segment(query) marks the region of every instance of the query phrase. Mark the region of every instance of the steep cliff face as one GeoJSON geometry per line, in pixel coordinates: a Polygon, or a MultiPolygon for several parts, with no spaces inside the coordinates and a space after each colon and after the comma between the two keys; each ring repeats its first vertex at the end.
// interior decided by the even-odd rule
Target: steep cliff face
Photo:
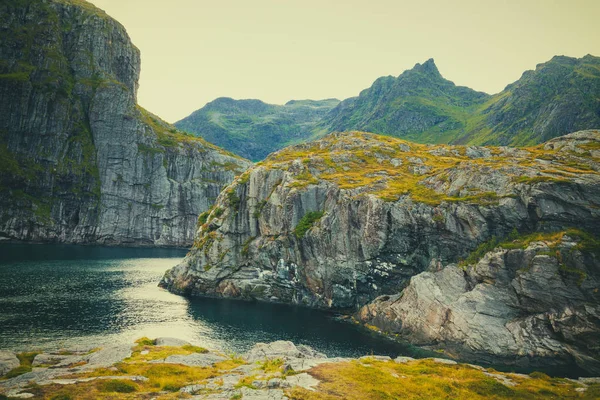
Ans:
{"type": "Polygon", "coordinates": [[[81,0],[6,0],[0,6],[0,196],[0,238],[7,239],[80,243],[185,246],[192,242],[198,214],[209,208],[221,189],[250,164],[246,161],[230,155],[199,139],[183,134],[135,104],[141,56],[122,26],[91,4],[81,0]]]}
{"type": "Polygon", "coordinates": [[[515,229],[520,232],[549,231],[573,225],[598,233],[600,181],[598,158],[599,131],[585,131],[529,149],[433,146],[413,144],[392,138],[362,133],[333,134],[319,141],[282,150],[242,175],[220,195],[215,207],[201,218],[203,223],[191,254],[179,265],[165,275],[162,284],[174,291],[193,294],[288,302],[323,308],[355,309],[382,294],[393,294],[402,289],[411,277],[432,265],[442,265],[455,261],[492,236],[503,237],[515,229]]]}
{"type": "Polygon", "coordinates": [[[577,230],[549,234],[537,234],[491,244],[492,250],[462,266],[450,265],[440,270],[422,273],[414,277],[401,295],[383,296],[363,308],[358,315],[360,320],[395,335],[401,335],[418,344],[437,347],[463,359],[481,362],[502,362],[524,366],[575,363],[596,374],[600,371],[600,347],[597,339],[600,332],[600,242],[577,230]]]}
{"type": "Polygon", "coordinates": [[[194,247],[183,262],[166,273],[160,285],[178,293],[291,303],[353,313],[362,306],[361,320],[390,332],[401,333],[418,344],[448,343],[450,354],[494,362],[542,363],[553,356],[557,364],[579,360],[587,369],[598,350],[592,339],[599,335],[598,258],[592,247],[579,242],[594,243],[593,235],[600,235],[600,131],[581,131],[529,148],[440,146],[420,145],[382,136],[356,132],[330,135],[322,140],[281,150],[237,178],[220,196],[214,208],[200,217],[202,223],[194,247]],[[485,266],[471,255],[495,248],[497,238],[518,244],[522,249],[486,256],[485,266]],[[537,232],[555,239],[553,243],[528,247],[537,232]],[[591,233],[592,239],[582,233],[552,234],[574,227],[591,233]],[[451,264],[466,259],[464,270],[451,264]]]}

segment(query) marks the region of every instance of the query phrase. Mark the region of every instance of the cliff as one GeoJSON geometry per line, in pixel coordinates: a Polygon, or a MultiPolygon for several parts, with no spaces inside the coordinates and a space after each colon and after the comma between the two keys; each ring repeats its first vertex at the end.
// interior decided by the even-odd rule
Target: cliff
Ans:
{"type": "Polygon", "coordinates": [[[52,242],[140,245],[186,246],[192,243],[198,215],[211,206],[220,189],[251,164],[194,137],[183,134],[137,105],[136,98],[140,68],[140,52],[133,45],[123,27],[91,4],[81,0],[7,0],[0,5],[0,213],[0,239],[52,242]]]}
{"type": "Polygon", "coordinates": [[[282,150],[243,174],[220,195],[214,208],[203,216],[194,248],[183,262],[166,273],[161,284],[175,292],[195,295],[218,296],[281,302],[352,312],[379,296],[398,294],[414,276],[430,268],[435,269],[460,260],[492,237],[504,238],[511,234],[519,236],[537,232],[553,232],[575,227],[597,235],[599,225],[600,165],[598,161],[599,131],[583,131],[552,140],[538,147],[524,148],[420,145],[393,138],[355,132],[331,135],[319,141],[282,150]]]}

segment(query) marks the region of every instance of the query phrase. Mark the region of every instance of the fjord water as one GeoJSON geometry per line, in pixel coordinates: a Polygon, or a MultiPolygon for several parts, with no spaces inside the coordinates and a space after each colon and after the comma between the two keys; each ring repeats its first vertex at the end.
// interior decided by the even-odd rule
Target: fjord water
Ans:
{"type": "Polygon", "coordinates": [[[129,343],[140,337],[175,336],[212,349],[235,353],[246,352],[254,343],[278,340],[290,340],[298,344],[306,344],[330,356],[359,356],[370,354],[419,356],[424,354],[417,349],[392,342],[335,319],[330,315],[319,311],[290,306],[216,299],[186,298],[172,294],[156,286],[165,271],[180,262],[185,254],[184,250],[162,249],[135,249],[55,245],[0,245],[0,349],[50,349],[100,345],[118,342],[129,343]]]}

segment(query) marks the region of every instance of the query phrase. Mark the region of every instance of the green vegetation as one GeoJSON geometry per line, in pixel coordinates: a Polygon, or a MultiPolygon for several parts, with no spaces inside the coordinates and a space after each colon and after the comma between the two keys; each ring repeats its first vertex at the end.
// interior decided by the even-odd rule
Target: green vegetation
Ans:
{"type": "MultiPolygon", "coordinates": [[[[232,157],[239,158],[239,157],[212,144],[199,137],[193,135],[179,130],[161,119],[157,116],[149,112],[140,106],[136,106],[141,119],[151,130],[157,136],[157,145],[161,146],[165,149],[193,145],[199,150],[206,149],[211,149],[232,157]]],[[[239,171],[236,163],[228,163],[226,164],[220,164],[219,166],[228,170],[239,171]]],[[[153,150],[153,152],[165,151],[161,149],[159,150],[153,150]]]]}
{"type": "Polygon", "coordinates": [[[103,392],[126,393],[132,393],[138,391],[138,386],[134,383],[129,381],[113,379],[114,380],[110,380],[102,381],[98,386],[99,391],[103,392]]]}
{"type": "Polygon", "coordinates": [[[17,358],[18,358],[20,362],[20,366],[13,369],[7,373],[1,378],[5,379],[9,379],[32,371],[32,364],[34,359],[38,352],[26,352],[17,354],[17,358]]]}
{"type": "Polygon", "coordinates": [[[239,211],[240,203],[241,205],[241,200],[237,194],[236,192],[236,188],[232,188],[226,194],[229,205],[235,212],[239,211]]]}
{"type": "Polygon", "coordinates": [[[319,211],[312,211],[314,212],[309,212],[304,215],[300,220],[294,230],[294,234],[298,239],[302,239],[305,235],[308,230],[312,228],[314,224],[322,218],[325,212],[319,211]]]}
{"type": "Polygon", "coordinates": [[[260,368],[266,373],[272,373],[279,372],[282,370],[284,362],[283,360],[278,358],[279,359],[268,359],[261,363],[260,368]]]}
{"type": "Polygon", "coordinates": [[[543,374],[534,374],[528,377],[511,374],[499,374],[514,382],[515,386],[506,386],[485,373],[498,374],[495,370],[482,371],[463,365],[451,365],[439,364],[429,360],[418,360],[405,363],[396,363],[392,361],[367,360],[319,365],[308,372],[322,383],[313,391],[298,387],[286,390],[286,395],[294,400],[318,400],[407,399],[411,400],[422,399],[528,399],[593,399],[600,394],[600,384],[593,384],[583,394],[574,390],[581,386],[569,380],[558,378],[550,378],[543,374]]]}
{"type": "Polygon", "coordinates": [[[589,88],[597,88],[600,80],[600,58],[589,55],[579,59],[558,56],[530,71],[503,91],[493,96],[455,85],[442,77],[432,59],[396,77],[381,77],[357,97],[345,100],[343,107],[337,107],[337,100],[291,102],[283,106],[268,105],[258,100],[234,100],[226,98],[217,99],[176,124],[178,128],[202,136],[208,141],[254,161],[264,159],[269,154],[290,145],[309,141],[332,132],[365,131],[401,138],[420,143],[445,143],[489,145],[531,146],[570,132],[600,126],[600,117],[597,112],[597,93],[589,88]],[[565,116],[572,116],[572,121],[565,126],[565,116]]]}
{"type": "MultiPolygon", "coordinates": [[[[600,257],[600,240],[596,238],[588,233],[578,229],[568,229],[568,230],[556,232],[538,232],[529,234],[521,235],[515,230],[503,240],[493,237],[489,240],[480,244],[475,250],[471,252],[467,258],[459,262],[460,267],[465,268],[469,265],[473,265],[483,258],[485,254],[496,249],[524,249],[534,242],[545,242],[549,249],[545,254],[555,258],[559,261],[559,268],[562,273],[574,276],[577,280],[578,285],[581,285],[587,277],[586,272],[580,269],[568,266],[564,259],[564,251],[570,252],[577,250],[593,253],[600,257]],[[577,245],[567,250],[561,249],[560,245],[566,235],[578,242],[577,245]]],[[[544,254],[542,251],[537,254],[544,254]]]]}
{"type": "MultiPolygon", "coordinates": [[[[529,400],[549,398],[596,399],[600,394],[600,383],[588,383],[584,392],[574,390],[585,386],[571,380],[551,377],[535,371],[528,376],[498,372],[492,369],[481,370],[465,364],[452,365],[437,363],[429,359],[417,360],[400,363],[392,361],[379,361],[374,358],[365,358],[358,360],[321,364],[306,372],[320,381],[313,391],[297,386],[285,389],[285,394],[291,399],[297,400],[422,399],[524,399],[529,400]],[[510,385],[500,383],[507,381],[510,385]]],[[[132,357],[110,367],[84,372],[76,372],[63,378],[104,378],[67,385],[57,384],[38,385],[34,383],[27,385],[26,392],[34,394],[35,398],[61,400],[88,399],[116,400],[157,398],[167,400],[192,397],[178,391],[185,386],[214,383],[216,388],[194,394],[220,394],[224,376],[237,373],[234,369],[247,363],[237,355],[229,355],[225,360],[208,367],[195,367],[157,362],[148,362],[159,360],[170,354],[190,354],[204,349],[188,346],[179,347],[155,346],[155,341],[148,338],[141,338],[136,341],[132,357]],[[142,376],[148,380],[130,381],[130,376],[142,376]],[[148,358],[142,358],[140,351],[150,351],[148,358]]],[[[284,361],[280,359],[266,359],[256,365],[257,370],[247,374],[241,374],[235,388],[257,389],[254,385],[255,381],[267,382],[274,377],[285,379],[296,372],[283,373],[284,361]]],[[[32,360],[32,355],[23,355],[23,359],[32,360]]],[[[232,398],[242,398],[234,394],[232,398]]]]}
{"type": "Polygon", "coordinates": [[[317,121],[338,104],[339,100],[305,101],[292,101],[283,106],[266,104],[258,100],[236,100],[225,98],[219,98],[208,104],[188,117],[175,124],[180,129],[202,137],[212,143],[253,161],[258,161],[263,159],[269,154],[286,146],[307,140],[314,136],[317,121]]]}
{"type": "Polygon", "coordinates": [[[334,111],[321,121],[320,125],[328,132],[339,131],[361,130],[398,137],[421,143],[447,143],[489,145],[531,146],[561,135],[584,129],[594,128],[600,125],[600,118],[596,112],[597,107],[596,94],[589,87],[597,87],[600,80],[600,58],[589,55],[579,59],[558,56],[536,68],[498,94],[491,96],[462,87],[458,87],[441,76],[432,60],[405,72],[397,78],[391,77],[380,78],[369,88],[363,91],[343,108],[334,111]],[[417,121],[415,125],[398,122],[398,115],[417,121]],[[564,115],[574,116],[570,126],[564,126],[564,115]]]}
{"type": "Polygon", "coordinates": [[[542,182],[553,184],[567,182],[575,174],[599,174],[595,171],[576,169],[572,166],[574,157],[581,164],[593,164],[592,160],[581,154],[574,156],[568,152],[551,149],[545,149],[543,145],[523,149],[518,156],[502,148],[490,147],[485,149],[483,157],[469,157],[465,147],[442,145],[433,146],[407,142],[399,139],[362,132],[334,133],[318,141],[287,148],[276,153],[257,165],[272,169],[288,170],[292,162],[302,162],[304,169],[289,175],[286,185],[291,188],[302,188],[324,181],[334,182],[340,189],[375,195],[386,201],[395,202],[408,195],[413,201],[435,206],[445,202],[462,202],[484,206],[496,204],[504,198],[515,197],[515,193],[497,193],[464,184],[458,193],[454,187],[451,195],[446,194],[454,179],[475,173],[487,174],[497,172],[513,175],[513,182],[532,185],[542,182]],[[540,155],[552,159],[551,165],[539,164],[540,155]]]}

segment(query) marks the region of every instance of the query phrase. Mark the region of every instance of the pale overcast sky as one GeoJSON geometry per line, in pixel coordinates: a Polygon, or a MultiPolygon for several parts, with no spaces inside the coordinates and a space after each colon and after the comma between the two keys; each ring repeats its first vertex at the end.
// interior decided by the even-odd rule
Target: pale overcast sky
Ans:
{"type": "Polygon", "coordinates": [[[217,97],[257,98],[270,103],[282,104],[291,99],[347,98],[356,95],[380,76],[398,74],[432,57],[443,75],[457,84],[494,94],[521,76],[522,72],[558,54],[579,57],[589,54],[600,56],[600,0],[433,0],[212,0],[91,0],[126,27],[134,43],[142,51],[142,70],[139,95],[139,103],[171,123],[179,120],[217,97]]]}

